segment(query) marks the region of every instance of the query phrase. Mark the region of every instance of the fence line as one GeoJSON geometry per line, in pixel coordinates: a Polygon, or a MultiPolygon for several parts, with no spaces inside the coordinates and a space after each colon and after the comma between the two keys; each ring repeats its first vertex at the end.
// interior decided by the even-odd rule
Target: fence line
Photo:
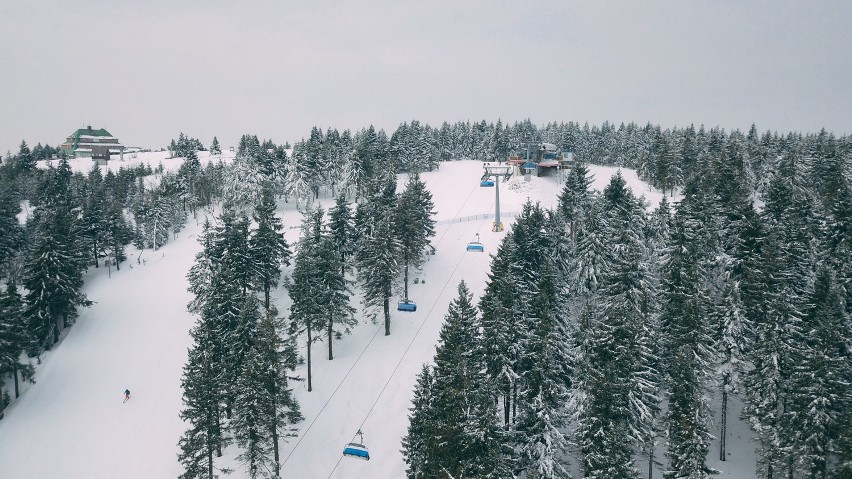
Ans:
{"type": "MultiPolygon", "coordinates": [[[[494,213],[487,213],[470,216],[460,217],[447,220],[442,220],[434,222],[437,225],[441,225],[458,223],[465,222],[481,220],[494,218],[494,213]]],[[[520,213],[516,212],[501,212],[501,218],[512,218],[516,217],[520,213]]]]}

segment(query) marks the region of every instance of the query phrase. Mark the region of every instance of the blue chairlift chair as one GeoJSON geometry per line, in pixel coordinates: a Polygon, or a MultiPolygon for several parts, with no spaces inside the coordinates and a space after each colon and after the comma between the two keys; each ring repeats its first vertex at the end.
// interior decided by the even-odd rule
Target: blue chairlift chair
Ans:
{"type": "Polygon", "coordinates": [[[482,180],[480,183],[480,187],[494,187],[494,181],[490,180],[482,180]]]}
{"type": "Polygon", "coordinates": [[[466,251],[479,252],[484,252],[484,246],[480,243],[479,239],[479,235],[477,232],[476,236],[476,240],[474,241],[469,242],[466,247],[466,251]]]}
{"type": "Polygon", "coordinates": [[[415,302],[407,299],[399,302],[397,310],[407,312],[415,312],[417,307],[415,302]]]}
{"type": "Polygon", "coordinates": [[[352,442],[348,443],[344,448],[343,455],[359,459],[366,460],[370,460],[369,452],[367,447],[363,445],[363,434],[360,430],[355,434],[360,437],[360,443],[352,442]]]}
{"type": "Polygon", "coordinates": [[[473,252],[484,252],[484,246],[480,243],[475,242],[471,242],[467,244],[466,251],[473,252]]]}

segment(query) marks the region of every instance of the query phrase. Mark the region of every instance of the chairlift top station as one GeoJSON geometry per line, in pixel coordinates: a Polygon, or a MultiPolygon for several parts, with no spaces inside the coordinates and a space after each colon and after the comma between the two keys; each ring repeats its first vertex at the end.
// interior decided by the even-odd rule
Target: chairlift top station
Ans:
{"type": "Polygon", "coordinates": [[[536,176],[549,176],[554,169],[557,171],[569,167],[574,161],[574,157],[572,152],[563,152],[557,145],[545,142],[541,143],[524,142],[520,145],[519,150],[508,157],[507,163],[524,170],[525,173],[530,173],[535,170],[536,176]]]}

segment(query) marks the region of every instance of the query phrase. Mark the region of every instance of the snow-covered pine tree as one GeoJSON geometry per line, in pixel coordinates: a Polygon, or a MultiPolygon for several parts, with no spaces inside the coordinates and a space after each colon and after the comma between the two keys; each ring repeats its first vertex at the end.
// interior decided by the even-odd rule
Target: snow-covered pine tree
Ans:
{"type": "Polygon", "coordinates": [[[270,176],[270,172],[265,172],[263,168],[264,153],[256,136],[244,135],[241,141],[240,148],[229,168],[225,169],[224,181],[225,201],[228,206],[239,209],[253,207],[259,197],[273,179],[270,176]]]}
{"type": "Polygon", "coordinates": [[[493,402],[487,379],[484,374],[485,364],[479,345],[481,339],[476,311],[472,303],[472,296],[463,280],[459,285],[457,298],[451,302],[440,335],[435,358],[434,381],[432,389],[432,417],[431,426],[434,434],[428,454],[434,461],[433,470],[443,471],[436,477],[462,477],[495,478],[509,477],[500,448],[501,438],[493,411],[493,402]]]}
{"type": "Polygon", "coordinates": [[[703,222],[698,219],[704,213],[698,192],[693,185],[687,185],[685,198],[680,204],[674,220],[670,245],[662,283],[663,301],[661,314],[669,409],[667,415],[669,465],[663,476],[667,478],[691,478],[708,477],[715,472],[706,463],[711,437],[709,430],[710,413],[707,386],[713,354],[713,343],[706,315],[706,300],[703,296],[701,285],[702,254],[705,250],[707,233],[701,229],[703,222]]]}
{"type": "Polygon", "coordinates": [[[21,354],[29,349],[32,341],[27,331],[24,313],[24,303],[14,281],[6,281],[5,291],[0,291],[0,375],[11,374],[13,378],[15,398],[19,397],[20,393],[19,381],[34,382],[34,367],[27,361],[21,361],[21,354]]]}
{"type": "Polygon", "coordinates": [[[13,194],[13,188],[4,181],[0,181],[0,278],[9,277],[11,268],[9,262],[17,255],[22,248],[24,242],[23,229],[18,221],[17,216],[21,210],[20,204],[13,194]]]}
{"type": "MultiPolygon", "coordinates": [[[[320,207],[307,215],[304,227],[307,231],[307,237],[303,236],[298,248],[308,248],[311,260],[313,277],[306,279],[313,284],[312,290],[313,300],[323,318],[328,350],[328,359],[333,360],[333,341],[350,332],[350,328],[356,324],[355,309],[350,305],[351,289],[345,275],[346,271],[345,258],[338,247],[339,239],[333,236],[323,220],[324,213],[320,207]]],[[[337,228],[346,228],[338,222],[337,228]]],[[[339,216],[335,219],[339,222],[343,221],[339,216]]],[[[336,214],[340,214],[339,209],[336,214]]]]}
{"type": "Polygon", "coordinates": [[[292,342],[287,342],[283,351],[278,348],[282,342],[279,338],[275,319],[276,311],[268,311],[262,316],[256,299],[250,295],[246,298],[241,316],[241,330],[238,335],[243,339],[244,353],[241,362],[241,370],[236,380],[237,392],[234,400],[232,420],[228,426],[236,442],[244,449],[237,458],[247,466],[250,477],[280,477],[280,457],[278,449],[278,441],[282,434],[288,437],[294,435],[288,425],[302,419],[299,408],[288,385],[287,371],[295,367],[296,357],[292,342]]]}
{"type": "Polygon", "coordinates": [[[341,266],[341,275],[345,276],[346,272],[350,270],[352,261],[352,256],[355,250],[355,238],[356,234],[353,223],[352,211],[343,193],[336,197],[335,206],[329,210],[329,220],[328,225],[329,235],[335,247],[336,254],[340,256],[341,266]]]}
{"type": "Polygon", "coordinates": [[[848,458],[839,457],[838,440],[844,432],[842,428],[843,415],[852,410],[852,368],[849,361],[849,346],[852,342],[850,319],[845,313],[841,291],[837,287],[833,272],[823,265],[817,272],[814,284],[806,299],[806,309],[802,318],[802,342],[797,345],[791,365],[791,375],[787,408],[791,445],[795,455],[796,465],[803,477],[826,478],[836,462],[847,462],[848,458]]]}
{"type": "Polygon", "coordinates": [[[593,179],[589,174],[588,168],[582,161],[578,161],[571,168],[562,191],[559,196],[558,201],[558,211],[564,219],[572,245],[576,243],[577,237],[577,231],[584,220],[586,211],[590,206],[592,199],[589,187],[593,179]]]}
{"type": "Polygon", "coordinates": [[[221,406],[222,402],[220,370],[215,337],[218,333],[211,328],[213,324],[201,318],[191,333],[194,342],[188,353],[188,359],[184,369],[181,385],[183,390],[183,407],[180,416],[189,426],[178,442],[180,449],[178,459],[184,469],[179,479],[215,479],[217,471],[226,473],[231,471],[215,466],[214,455],[221,457],[222,449],[230,443],[221,416],[221,406]]]}
{"type": "Polygon", "coordinates": [[[306,212],[302,226],[301,236],[297,247],[291,281],[288,286],[288,290],[292,303],[290,307],[290,334],[294,336],[306,334],[307,387],[308,391],[312,391],[312,374],[311,361],[312,343],[318,340],[315,334],[326,326],[326,317],[323,302],[325,298],[323,294],[323,288],[320,282],[323,276],[318,274],[322,267],[322,221],[323,213],[322,208],[306,212]]]}
{"type": "Polygon", "coordinates": [[[295,337],[283,337],[281,320],[277,318],[277,312],[274,310],[267,313],[259,325],[255,353],[261,369],[266,372],[262,379],[268,395],[273,401],[274,412],[269,415],[267,424],[270,432],[273,452],[273,471],[276,476],[280,475],[280,458],[279,443],[281,439],[294,437],[298,435],[292,425],[304,419],[300,411],[300,407],[289,384],[291,380],[301,380],[301,378],[289,376],[298,364],[298,358],[295,337]]]}
{"type": "Polygon", "coordinates": [[[753,367],[745,375],[746,399],[743,414],[757,434],[759,443],[758,475],[766,479],[791,472],[796,456],[790,440],[796,433],[790,430],[787,410],[791,366],[793,362],[795,345],[801,341],[802,306],[807,292],[807,284],[813,279],[814,243],[812,235],[816,230],[810,193],[801,183],[800,157],[796,151],[784,156],[778,164],[776,174],[768,185],[765,206],[761,216],[766,230],[758,229],[759,238],[755,253],[749,261],[751,273],[743,288],[743,301],[751,315],[750,323],[752,331],[748,358],[753,367]]]}
{"type": "Polygon", "coordinates": [[[344,265],[332,238],[326,234],[323,234],[317,252],[317,267],[315,271],[320,289],[316,290],[325,320],[326,338],[328,350],[328,359],[333,361],[333,340],[341,338],[343,334],[349,334],[358,321],[355,317],[355,308],[351,306],[350,301],[352,294],[350,283],[346,278],[344,265]]]}
{"type": "Polygon", "coordinates": [[[564,478],[570,476],[567,467],[568,438],[564,431],[568,417],[566,405],[572,362],[569,357],[569,332],[564,322],[564,300],[560,297],[559,278],[552,263],[544,263],[541,267],[534,298],[530,302],[530,315],[528,329],[525,333],[521,351],[521,362],[524,366],[518,400],[518,416],[514,429],[519,458],[518,467],[524,470],[527,478],[564,478]]]}
{"type": "Polygon", "coordinates": [[[491,384],[491,389],[495,396],[495,403],[502,403],[504,428],[508,428],[512,419],[512,408],[517,381],[520,375],[518,370],[520,353],[519,333],[514,312],[519,298],[515,277],[510,274],[510,265],[514,259],[516,246],[510,236],[505,236],[496,253],[492,258],[484,293],[480,299],[479,308],[482,313],[482,339],[481,346],[486,367],[486,374],[491,384]]]}
{"type": "Polygon", "coordinates": [[[89,172],[86,182],[86,193],[79,225],[81,249],[86,265],[94,264],[95,268],[99,266],[99,258],[105,255],[105,247],[104,242],[106,221],[104,216],[105,200],[103,185],[103,177],[99,166],[95,162],[89,172]]]}
{"type": "Polygon", "coordinates": [[[393,285],[400,273],[399,254],[401,246],[394,229],[393,210],[397,198],[395,192],[395,176],[386,178],[383,183],[378,183],[381,187],[371,191],[366,201],[358,205],[355,216],[355,228],[358,239],[355,257],[358,271],[357,276],[362,287],[363,303],[367,312],[374,318],[383,313],[386,335],[390,335],[390,298],[393,293],[393,285]]]}
{"type": "Polygon", "coordinates": [[[362,237],[356,255],[356,259],[358,266],[358,278],[362,287],[364,305],[370,315],[375,318],[381,313],[383,317],[385,326],[385,335],[390,335],[390,299],[393,293],[393,285],[399,273],[399,256],[400,243],[394,232],[391,218],[385,217],[378,220],[371,232],[366,237],[362,237]]]}
{"type": "Polygon", "coordinates": [[[236,378],[236,391],[233,403],[231,420],[228,425],[234,440],[243,450],[237,459],[246,466],[251,479],[268,476],[263,472],[270,470],[272,452],[269,423],[274,412],[274,401],[265,385],[265,377],[268,372],[259,354],[257,332],[261,316],[257,299],[252,295],[248,295],[244,303],[240,318],[240,328],[236,333],[234,338],[241,356],[241,368],[236,378]]]}
{"type": "Polygon", "coordinates": [[[249,243],[254,271],[252,275],[254,282],[254,289],[263,293],[265,311],[269,311],[271,307],[270,300],[270,291],[277,286],[281,273],[281,265],[289,265],[291,253],[289,246],[283,235],[283,224],[280,218],[275,216],[276,204],[272,190],[268,188],[263,191],[259,202],[255,207],[253,217],[256,227],[250,234],[249,243]]]}
{"type": "Polygon", "coordinates": [[[311,205],[312,195],[307,174],[302,166],[306,159],[306,149],[304,141],[295,144],[291,155],[287,164],[286,171],[284,189],[287,195],[292,196],[297,201],[297,209],[301,210],[305,206],[311,205]]]}
{"type": "MultiPolygon", "coordinates": [[[[26,289],[26,315],[28,319],[29,331],[36,346],[49,347],[59,340],[60,322],[63,328],[77,315],[76,307],[91,304],[81,290],[83,281],[79,266],[79,258],[73,245],[67,218],[60,217],[60,211],[47,207],[42,211],[38,211],[33,220],[36,230],[34,241],[29,250],[24,268],[23,285],[26,289]]],[[[38,353],[33,349],[30,353],[38,353]]]]}
{"type": "Polygon", "coordinates": [[[429,477],[440,477],[441,471],[436,469],[437,463],[430,457],[434,448],[433,415],[437,413],[432,409],[432,391],[434,380],[429,364],[424,364],[417,378],[410,410],[407,433],[403,438],[401,451],[405,461],[408,466],[406,471],[408,479],[419,479],[429,477]]]}
{"type": "Polygon", "coordinates": [[[194,149],[190,149],[177,173],[177,177],[178,181],[181,186],[182,200],[182,204],[184,211],[188,208],[195,216],[196,208],[200,202],[198,196],[198,186],[202,169],[200,161],[194,149]]]}
{"type": "Polygon", "coordinates": [[[434,236],[434,206],[431,193],[427,190],[417,174],[411,174],[404,190],[399,196],[394,212],[394,232],[399,241],[403,276],[403,298],[408,299],[409,268],[420,268],[428,255],[434,249],[431,245],[430,238],[434,236]]]}
{"type": "Polygon", "coordinates": [[[594,201],[586,212],[582,222],[577,230],[576,241],[576,249],[569,268],[568,287],[572,297],[572,302],[576,305],[573,309],[578,312],[584,310],[584,304],[594,299],[603,281],[603,273],[609,266],[611,253],[610,240],[606,235],[602,205],[601,201],[594,201]]]}
{"type": "Polygon", "coordinates": [[[577,369],[578,415],[578,437],[584,456],[584,472],[591,477],[625,477],[638,475],[633,455],[635,448],[645,453],[652,451],[657,428],[659,377],[657,370],[656,325],[653,299],[655,291],[644,235],[647,229],[643,204],[631,193],[620,175],[616,175],[605,189],[601,200],[604,238],[611,244],[609,259],[600,271],[600,289],[585,309],[580,324],[580,365],[577,369]]]}
{"type": "Polygon", "coordinates": [[[220,144],[216,136],[215,135],[211,143],[210,150],[210,155],[221,155],[222,153],[221,149],[220,144]]]}
{"type": "Polygon", "coordinates": [[[238,213],[231,209],[226,208],[222,213],[219,219],[221,223],[214,228],[213,237],[213,257],[218,261],[222,273],[227,275],[241,291],[243,296],[248,293],[252,285],[256,283],[256,276],[257,271],[250,244],[250,221],[244,212],[238,213]]]}

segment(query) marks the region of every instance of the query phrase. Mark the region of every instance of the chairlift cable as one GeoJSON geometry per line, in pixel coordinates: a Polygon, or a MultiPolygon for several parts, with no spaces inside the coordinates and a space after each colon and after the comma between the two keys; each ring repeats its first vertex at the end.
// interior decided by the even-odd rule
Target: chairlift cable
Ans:
{"type": "MultiPolygon", "coordinates": [[[[437,302],[437,298],[442,296],[453,277],[464,257],[462,254],[450,274],[448,275],[447,280],[428,311],[414,335],[401,356],[380,392],[359,426],[358,430],[361,431],[368,418],[382,396],[414,342],[419,335],[426,321],[431,315],[437,302]]],[[[343,456],[341,455],[328,477],[330,479],[342,460],[343,456]]]]}
{"type": "MultiPolygon", "coordinates": [[[[293,454],[312,427],[348,377],[383,327],[381,323],[377,328],[372,338],[368,342],[330,395],[309,425],[300,436],[286,457],[281,463],[281,469],[293,454]]],[[[379,395],[376,401],[370,409],[372,411],[400,364],[405,355],[422,328],[425,322],[434,307],[434,302],[417,331],[412,341],[408,346],[399,362],[385,385],[379,395]]],[[[473,187],[453,218],[454,219],[458,218],[460,212],[469,200],[476,188],[477,187],[473,187]]],[[[449,228],[449,224],[444,232],[438,240],[436,246],[442,242],[449,228]]],[[[331,472],[333,474],[340,462],[343,456],[341,455],[331,472]]],[[[366,419],[366,416],[359,429],[361,430],[366,419]]],[[[454,267],[453,273],[456,271],[454,267]]],[[[453,276],[451,272],[450,278],[453,276]]],[[[444,289],[447,287],[445,283],[444,289]]],[[[443,292],[443,288],[439,295],[443,292]]]]}

